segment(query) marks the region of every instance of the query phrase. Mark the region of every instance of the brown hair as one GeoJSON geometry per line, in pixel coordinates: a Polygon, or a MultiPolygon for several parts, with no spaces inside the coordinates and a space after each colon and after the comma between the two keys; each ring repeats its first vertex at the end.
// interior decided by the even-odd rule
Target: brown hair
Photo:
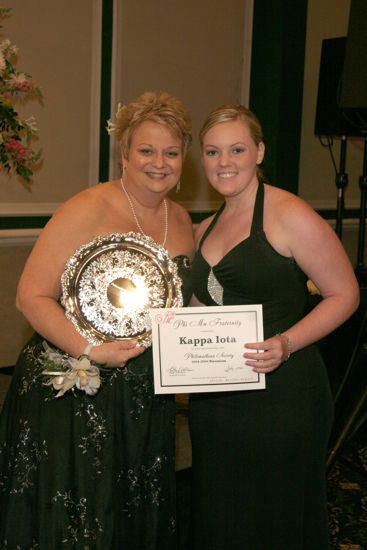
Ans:
{"type": "Polygon", "coordinates": [[[146,92],[126,106],[119,105],[116,115],[116,123],[109,121],[107,129],[110,134],[114,132],[120,143],[122,153],[125,158],[128,158],[132,137],[134,132],[140,124],[146,121],[151,121],[156,122],[165,126],[177,137],[182,141],[183,154],[185,155],[192,141],[192,127],[190,117],[186,109],[181,101],[165,92],[146,92]]]}

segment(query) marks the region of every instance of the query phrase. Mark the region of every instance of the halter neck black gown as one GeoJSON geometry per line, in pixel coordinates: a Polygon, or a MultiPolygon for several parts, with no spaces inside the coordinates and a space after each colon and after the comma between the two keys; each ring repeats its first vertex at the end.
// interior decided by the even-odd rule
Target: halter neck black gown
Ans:
{"type": "MultiPolygon", "coordinates": [[[[328,534],[325,479],[325,458],[332,417],[332,403],[326,371],[317,347],[313,345],[296,352],[274,372],[266,376],[266,390],[191,395],[190,404],[190,426],[193,450],[193,547],[197,550],[322,550],[328,549],[328,534]]],[[[214,275],[224,288],[223,299],[224,305],[263,303],[264,330],[265,338],[286,330],[304,316],[307,305],[307,278],[292,258],[282,256],[274,250],[267,240],[262,226],[263,214],[264,188],[260,183],[257,194],[250,236],[227,253],[213,269],[214,275]]],[[[204,234],[192,266],[192,281],[194,293],[201,302],[209,306],[216,305],[208,293],[207,285],[210,267],[201,253],[202,245],[222,213],[222,207],[204,234]]]]}
{"type": "MultiPolygon", "coordinates": [[[[124,368],[101,368],[102,386],[93,397],[75,389],[56,399],[56,391],[45,384],[39,357],[43,349],[41,336],[36,333],[21,352],[0,418],[0,549],[14,550],[177,550],[175,470],[175,396],[155,396],[153,388],[152,355],[150,347],[141,355],[129,361],[124,368]]],[[[178,265],[185,304],[191,296],[188,258],[180,255],[174,259],[178,265]]]]}

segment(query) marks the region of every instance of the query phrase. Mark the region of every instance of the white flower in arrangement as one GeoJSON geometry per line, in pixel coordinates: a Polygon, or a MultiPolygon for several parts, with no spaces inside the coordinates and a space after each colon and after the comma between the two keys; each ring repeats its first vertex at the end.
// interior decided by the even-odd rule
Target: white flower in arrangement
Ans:
{"type": "Polygon", "coordinates": [[[11,42],[8,38],[4,38],[0,44],[0,49],[2,52],[6,52],[7,56],[11,57],[17,55],[19,50],[17,46],[16,45],[11,43],[11,42]]]}
{"type": "Polygon", "coordinates": [[[32,116],[24,120],[24,124],[25,124],[29,132],[33,134],[38,132],[38,129],[36,124],[36,120],[34,116],[32,116]]]}
{"type": "Polygon", "coordinates": [[[4,71],[6,67],[6,61],[4,55],[2,51],[0,51],[0,72],[4,71]]]}
{"type": "Polygon", "coordinates": [[[10,62],[11,59],[17,56],[18,52],[19,51],[17,46],[13,44],[11,44],[10,40],[6,38],[0,44],[0,70],[3,71],[6,69],[6,61],[10,62]]]}
{"type": "Polygon", "coordinates": [[[0,50],[1,52],[5,52],[7,50],[11,47],[11,43],[9,39],[5,38],[0,44],[0,50]]]}

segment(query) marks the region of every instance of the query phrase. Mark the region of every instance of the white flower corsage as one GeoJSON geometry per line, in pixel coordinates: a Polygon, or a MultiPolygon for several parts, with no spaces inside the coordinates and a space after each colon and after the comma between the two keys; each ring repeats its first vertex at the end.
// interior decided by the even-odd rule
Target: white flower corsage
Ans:
{"type": "Polygon", "coordinates": [[[43,384],[51,386],[58,391],[56,397],[60,397],[67,391],[75,387],[89,395],[93,395],[97,392],[101,385],[100,373],[98,367],[92,364],[88,356],[83,355],[76,359],[66,354],[63,354],[53,349],[44,341],[43,344],[45,350],[41,356],[42,364],[45,369],[42,374],[51,377],[43,384]]]}

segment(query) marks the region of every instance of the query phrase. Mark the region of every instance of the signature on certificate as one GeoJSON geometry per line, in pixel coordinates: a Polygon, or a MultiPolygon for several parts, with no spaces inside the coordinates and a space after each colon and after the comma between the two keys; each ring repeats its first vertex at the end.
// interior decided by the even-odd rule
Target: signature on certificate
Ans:
{"type": "Polygon", "coordinates": [[[171,366],[168,370],[169,374],[172,376],[183,375],[189,372],[193,371],[194,370],[188,367],[179,367],[171,366]]]}

